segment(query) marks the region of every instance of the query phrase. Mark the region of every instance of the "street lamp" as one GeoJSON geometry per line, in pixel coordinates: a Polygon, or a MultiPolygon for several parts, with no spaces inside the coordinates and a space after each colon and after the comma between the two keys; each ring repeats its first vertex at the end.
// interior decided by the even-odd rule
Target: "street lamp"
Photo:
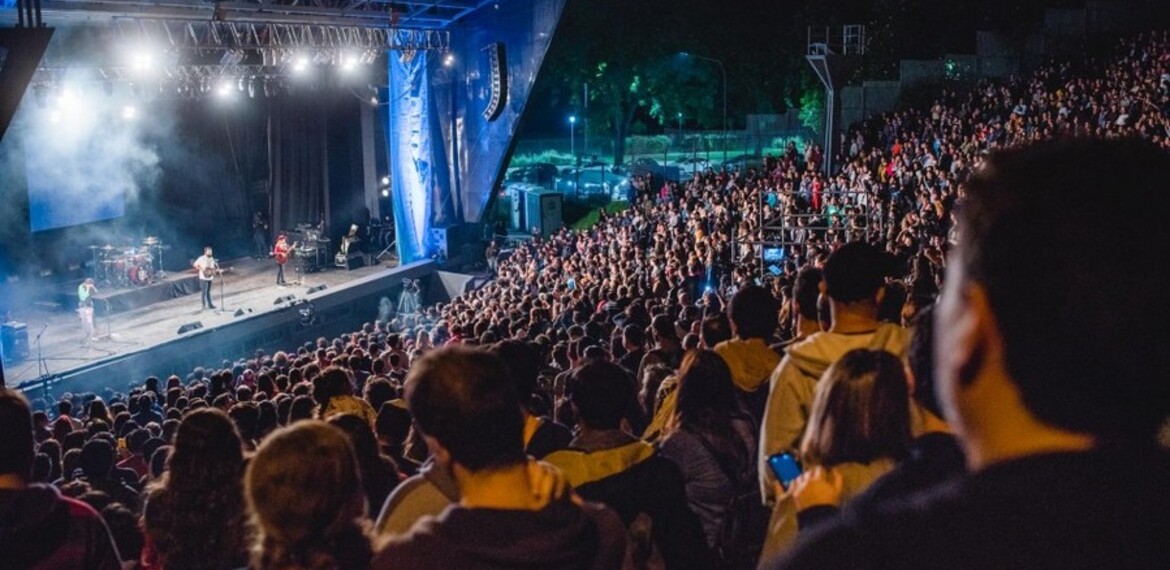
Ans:
{"type": "Polygon", "coordinates": [[[576,157],[575,148],[575,124],[578,118],[574,115],[571,115],[568,119],[570,125],[571,141],[571,154],[574,158],[576,157]]]}
{"type": "Polygon", "coordinates": [[[685,52],[680,52],[681,57],[691,57],[715,63],[719,66],[722,77],[723,118],[723,130],[722,134],[723,142],[723,158],[725,163],[727,159],[727,114],[727,77],[724,65],[721,60],[685,52]]]}

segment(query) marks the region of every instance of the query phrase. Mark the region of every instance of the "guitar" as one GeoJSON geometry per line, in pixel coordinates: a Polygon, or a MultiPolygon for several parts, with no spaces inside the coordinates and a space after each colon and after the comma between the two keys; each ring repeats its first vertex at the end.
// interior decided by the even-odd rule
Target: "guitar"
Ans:
{"type": "Polygon", "coordinates": [[[299,242],[295,242],[290,246],[283,248],[277,246],[274,252],[274,258],[279,265],[284,265],[288,261],[290,252],[294,250],[299,242]]]}

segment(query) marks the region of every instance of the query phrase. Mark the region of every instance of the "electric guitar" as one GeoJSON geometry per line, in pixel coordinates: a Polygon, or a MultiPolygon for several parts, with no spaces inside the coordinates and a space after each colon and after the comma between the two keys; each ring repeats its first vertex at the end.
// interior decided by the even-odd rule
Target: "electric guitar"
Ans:
{"type": "Polygon", "coordinates": [[[290,246],[283,248],[277,247],[274,252],[274,258],[279,265],[284,265],[288,261],[290,252],[294,250],[299,242],[295,242],[290,246]]]}

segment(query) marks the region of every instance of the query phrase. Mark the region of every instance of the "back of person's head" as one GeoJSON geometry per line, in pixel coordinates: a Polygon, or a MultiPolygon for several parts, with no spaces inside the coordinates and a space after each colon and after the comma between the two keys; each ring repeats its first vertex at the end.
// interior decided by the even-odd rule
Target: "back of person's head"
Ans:
{"type": "Polygon", "coordinates": [[[676,342],[679,340],[677,331],[673,322],[667,315],[658,315],[652,320],[651,329],[656,339],[663,340],[672,340],[676,342]]]}
{"type": "Polygon", "coordinates": [[[382,439],[389,445],[401,445],[405,442],[410,430],[412,418],[408,410],[391,401],[383,403],[379,409],[375,423],[375,430],[378,437],[382,439]]]}
{"type": "Polygon", "coordinates": [[[33,428],[29,404],[22,394],[9,389],[0,388],[0,435],[0,471],[0,475],[15,475],[26,481],[31,476],[35,454],[33,428]]]}
{"type": "MultiPolygon", "coordinates": [[[[967,303],[972,283],[982,287],[1002,346],[1005,372],[1019,389],[1022,403],[1032,415],[1049,426],[1106,440],[1150,442],[1170,412],[1170,383],[1163,379],[1170,366],[1170,328],[1170,304],[1164,301],[1170,286],[1170,272],[1157,269],[1166,243],[1170,243],[1170,202],[1165,199],[1166,180],[1170,180],[1170,155],[1152,144],[1136,140],[1076,140],[1040,144],[993,154],[965,185],[966,195],[958,214],[957,261],[948,263],[947,290],[935,315],[942,323],[967,303]],[[1125,228],[1125,242],[1102,238],[1101,228],[1125,228]],[[1125,200],[1102,199],[1102,188],[1124,188],[1125,200]]],[[[974,382],[973,364],[957,372],[959,383],[974,382]]]]}
{"type": "Polygon", "coordinates": [[[484,350],[455,346],[432,351],[415,363],[405,382],[405,398],[417,424],[425,434],[438,442],[450,454],[450,459],[472,472],[492,470],[525,462],[521,405],[515,382],[510,379],[508,367],[497,357],[484,350]]]}
{"type": "Polygon", "coordinates": [[[364,397],[374,410],[378,410],[382,404],[395,398],[396,394],[394,387],[389,380],[383,377],[377,377],[369,379],[364,388],[364,397]]]}
{"type": "Polygon", "coordinates": [[[911,337],[906,354],[907,365],[912,378],[913,391],[912,396],[917,403],[928,411],[941,418],[943,417],[942,409],[935,391],[933,339],[934,335],[933,306],[929,305],[921,310],[915,318],[913,325],[911,337]]]}
{"type": "Polygon", "coordinates": [[[717,344],[732,339],[730,320],[726,313],[720,312],[710,315],[703,319],[700,331],[700,343],[702,347],[710,349],[714,348],[717,344]]]}
{"type": "Polygon", "coordinates": [[[354,451],[349,439],[340,429],[319,421],[303,421],[275,431],[260,446],[248,466],[245,479],[247,502],[256,535],[252,555],[252,567],[263,570],[293,568],[367,568],[371,557],[371,549],[366,532],[365,499],[354,451]]]}
{"type": "Polygon", "coordinates": [[[731,415],[736,405],[731,373],[722,357],[710,350],[697,350],[688,353],[684,358],[680,369],[675,421],[679,427],[686,426],[701,429],[709,427],[713,422],[726,422],[731,415]]]}
{"type": "Polygon", "coordinates": [[[891,353],[880,350],[857,349],[848,352],[826,370],[817,384],[808,422],[800,450],[806,464],[834,465],[850,462],[868,463],[879,458],[901,459],[911,438],[908,385],[901,360],[891,353]]]}
{"type": "Polygon", "coordinates": [[[793,297],[798,307],[800,316],[807,321],[817,322],[817,315],[818,300],[820,293],[820,284],[823,278],[822,270],[811,265],[804,265],[797,274],[793,290],[793,297]]]}
{"type": "Polygon", "coordinates": [[[580,422],[593,429],[617,429],[628,411],[634,395],[631,382],[625,370],[616,364],[606,361],[599,360],[589,362],[573,371],[567,383],[566,393],[580,422]]]}
{"type": "Polygon", "coordinates": [[[732,299],[730,306],[730,319],[735,331],[736,336],[742,339],[759,339],[770,340],[777,327],[776,301],[769,290],[761,286],[755,285],[749,285],[739,290],[732,299]]]}
{"type": "Polygon", "coordinates": [[[635,348],[639,348],[645,346],[645,332],[643,328],[634,324],[628,324],[622,329],[623,341],[628,345],[635,348]]]}
{"type": "Polygon", "coordinates": [[[102,480],[108,477],[115,463],[114,447],[104,438],[93,438],[82,447],[81,468],[86,478],[93,480],[102,480]]]}
{"type": "Polygon", "coordinates": [[[874,246],[864,242],[857,241],[845,244],[830,254],[823,267],[823,280],[826,286],[826,293],[830,299],[838,303],[847,304],[869,301],[876,302],[878,291],[882,289],[884,280],[890,269],[890,259],[886,253],[874,246]]]}
{"type": "Polygon", "coordinates": [[[537,381],[541,368],[541,361],[539,352],[530,344],[519,340],[507,340],[495,344],[489,350],[505,364],[509,372],[509,376],[516,385],[517,392],[523,401],[527,402],[528,398],[537,390],[537,381]]]}
{"type": "Polygon", "coordinates": [[[242,440],[236,425],[223,411],[211,407],[194,410],[183,417],[176,431],[168,461],[166,486],[178,494],[204,494],[222,486],[238,486],[244,463],[242,440]]]}

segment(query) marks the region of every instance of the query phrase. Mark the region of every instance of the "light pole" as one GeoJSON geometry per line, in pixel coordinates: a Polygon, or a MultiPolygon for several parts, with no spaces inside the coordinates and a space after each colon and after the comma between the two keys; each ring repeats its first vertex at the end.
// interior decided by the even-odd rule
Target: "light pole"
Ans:
{"type": "Polygon", "coordinates": [[[691,57],[715,63],[719,66],[722,77],[722,94],[723,112],[722,133],[723,159],[725,163],[727,159],[727,142],[726,138],[727,134],[727,77],[725,67],[721,60],[685,52],[681,52],[682,57],[691,57]]]}
{"type": "Polygon", "coordinates": [[[571,141],[571,153],[575,161],[576,156],[575,149],[575,124],[577,119],[575,115],[571,115],[568,119],[570,125],[571,141]]]}

